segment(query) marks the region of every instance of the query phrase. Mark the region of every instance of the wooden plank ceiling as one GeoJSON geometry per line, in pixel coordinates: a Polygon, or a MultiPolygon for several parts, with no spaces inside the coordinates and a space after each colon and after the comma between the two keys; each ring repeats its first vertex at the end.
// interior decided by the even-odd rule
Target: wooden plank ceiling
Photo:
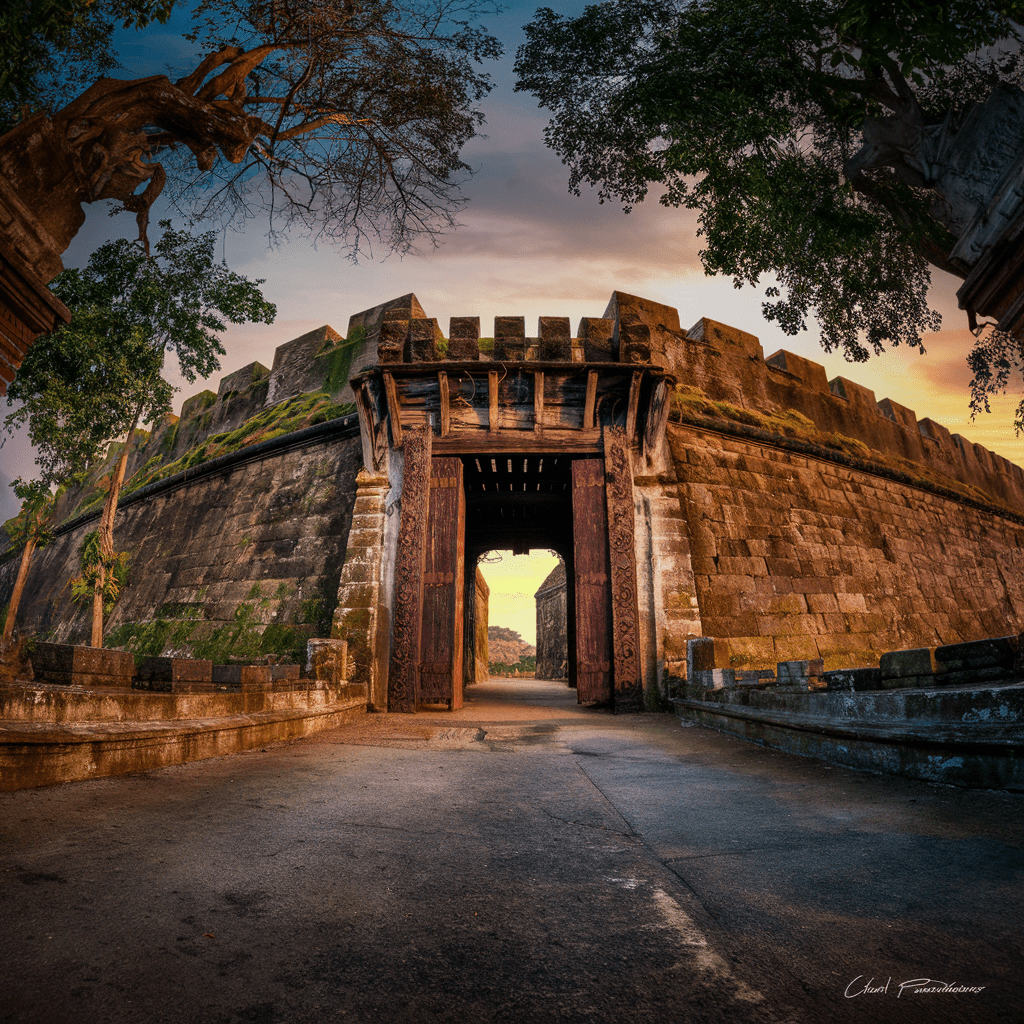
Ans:
{"type": "Polygon", "coordinates": [[[464,456],[467,515],[467,549],[477,553],[495,548],[524,552],[532,548],[563,548],[571,539],[571,459],[564,455],[519,453],[464,456]]]}

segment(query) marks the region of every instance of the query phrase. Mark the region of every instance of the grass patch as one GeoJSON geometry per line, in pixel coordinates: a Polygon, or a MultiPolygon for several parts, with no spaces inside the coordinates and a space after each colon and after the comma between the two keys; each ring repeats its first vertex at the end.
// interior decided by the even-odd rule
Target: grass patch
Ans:
{"type": "Polygon", "coordinates": [[[692,417],[715,419],[744,424],[772,434],[840,452],[851,457],[873,463],[900,474],[912,483],[929,489],[940,488],[977,502],[1019,514],[1018,510],[1012,509],[982,489],[920,463],[872,448],[860,440],[837,432],[820,430],[811,419],[796,410],[787,409],[777,413],[763,413],[735,406],[729,403],[710,399],[699,389],[688,385],[677,385],[673,394],[670,419],[676,422],[685,422],[692,417]]]}
{"type": "Polygon", "coordinates": [[[225,454],[302,429],[313,424],[338,418],[352,411],[354,407],[351,403],[340,404],[334,402],[330,394],[322,391],[296,396],[262,411],[234,430],[214,435],[194,447],[173,462],[160,464],[158,459],[151,459],[126,482],[121,493],[126,495],[149,484],[195,467],[225,454]]]}

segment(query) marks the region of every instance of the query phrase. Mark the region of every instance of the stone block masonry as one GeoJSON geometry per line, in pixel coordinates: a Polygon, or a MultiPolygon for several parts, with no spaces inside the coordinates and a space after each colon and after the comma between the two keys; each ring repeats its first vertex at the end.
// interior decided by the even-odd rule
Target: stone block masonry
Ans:
{"type": "Polygon", "coordinates": [[[536,669],[535,674],[538,679],[556,680],[566,678],[568,665],[568,652],[565,565],[560,561],[542,583],[535,595],[537,630],[536,669]]]}
{"type": "Polygon", "coordinates": [[[956,644],[1024,628],[1024,524],[918,488],[815,458],[689,426],[671,424],[669,435],[704,635],[714,638],[714,669],[759,668],[782,662],[823,660],[825,669],[877,665],[881,654],[896,649],[956,644]]]}
{"type": "MultiPolygon", "coordinates": [[[[256,660],[267,655],[302,662],[307,638],[327,635],[337,598],[337,583],[346,551],[361,455],[359,438],[352,436],[266,456],[128,505],[119,511],[115,527],[115,545],[131,554],[130,578],[108,622],[104,643],[139,654],[205,658],[214,662],[256,660]]],[[[78,573],[78,551],[82,537],[95,523],[87,522],[60,537],[37,554],[19,618],[22,630],[49,633],[54,639],[74,643],[88,638],[88,610],[72,605],[66,581],[78,573]]],[[[16,561],[0,568],[6,577],[17,565],[16,561]]]]}
{"type": "Polygon", "coordinates": [[[125,652],[50,643],[37,643],[30,655],[35,681],[69,686],[130,688],[135,669],[133,657],[125,652]]]}
{"type": "MultiPolygon", "coordinates": [[[[131,439],[129,474],[139,473],[118,516],[114,543],[133,558],[132,576],[108,623],[106,642],[140,655],[187,656],[214,661],[303,660],[306,639],[329,635],[348,644],[350,673],[376,707],[386,706],[396,519],[387,517],[402,489],[401,437],[388,458],[389,432],[376,430],[394,393],[373,394],[361,369],[382,364],[393,386],[398,363],[424,359],[439,396],[429,427],[438,438],[481,428],[481,441],[493,446],[504,434],[522,448],[550,441],[551,427],[599,427],[612,412],[598,370],[572,364],[618,362],[640,368],[625,406],[626,420],[648,407],[642,455],[633,465],[632,495],[639,620],[635,639],[647,696],[667,696],[669,680],[686,674],[688,641],[714,637],[708,672],[756,690],[766,667],[785,662],[834,670],[876,665],[882,653],[899,648],[936,649],[1024,628],[1024,522],[1024,470],[844,377],[828,381],[822,366],[784,351],[765,357],[757,337],[705,318],[685,332],[674,308],[616,291],[602,317],[584,317],[575,335],[566,317],[542,316],[533,339],[520,315],[494,317],[493,338],[480,339],[480,317],[452,317],[447,341],[411,293],[351,316],[345,338],[327,325],[280,346],[270,369],[253,362],[184,402],[182,413],[131,439]],[[464,396],[458,383],[469,362],[520,364],[477,373],[483,386],[464,396]],[[808,437],[833,437],[846,448],[832,455],[808,437]],[[356,402],[365,434],[345,418],[348,401],[356,402]],[[670,452],[661,442],[664,417],[671,414],[670,452]],[[792,437],[768,430],[765,422],[793,426],[792,437]],[[564,396],[552,389],[557,373],[567,374],[564,396]]],[[[84,488],[59,500],[63,534],[36,556],[19,627],[59,642],[85,639],[88,613],[71,605],[66,581],[78,573],[78,548],[98,503],[114,450],[84,488]]],[[[14,558],[0,566],[0,605],[17,571],[14,558]]],[[[967,666],[946,672],[987,672],[994,666],[967,666]]]]}

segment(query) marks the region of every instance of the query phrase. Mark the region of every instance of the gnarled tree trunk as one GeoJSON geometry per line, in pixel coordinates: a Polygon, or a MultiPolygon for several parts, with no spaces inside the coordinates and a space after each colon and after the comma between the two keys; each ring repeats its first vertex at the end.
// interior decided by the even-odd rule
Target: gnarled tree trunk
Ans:
{"type": "Polygon", "coordinates": [[[5,643],[11,640],[17,611],[26,582],[31,561],[36,545],[35,537],[30,537],[27,541],[23,550],[19,570],[9,602],[2,638],[5,643]]]}

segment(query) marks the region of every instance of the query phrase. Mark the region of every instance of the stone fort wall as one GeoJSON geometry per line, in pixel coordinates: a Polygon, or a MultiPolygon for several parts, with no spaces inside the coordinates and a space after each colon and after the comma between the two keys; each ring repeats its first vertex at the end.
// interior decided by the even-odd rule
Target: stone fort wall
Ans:
{"type": "Polygon", "coordinates": [[[690,554],[691,577],[685,581],[696,595],[703,635],[714,638],[717,668],[769,668],[779,661],[824,658],[826,668],[874,665],[887,650],[938,645],[1017,632],[1024,628],[1024,523],[914,486],[816,457],[685,424],[669,424],[669,442],[690,554]]]}
{"type": "MultiPolygon", "coordinates": [[[[357,430],[347,438],[323,439],[307,447],[276,452],[203,476],[118,509],[114,544],[131,555],[130,579],[106,623],[105,645],[139,653],[202,657],[220,661],[272,656],[299,661],[309,636],[327,636],[337,600],[339,575],[345,556],[355,494],[355,477],[361,467],[361,448],[357,430]]],[[[68,580],[79,573],[78,553],[84,534],[97,526],[90,518],[60,536],[35,556],[17,620],[22,631],[41,633],[58,642],[88,643],[91,612],[72,603],[68,580]]],[[[5,601],[18,567],[16,557],[0,567],[0,602],[5,601]]]]}
{"type": "MultiPolygon", "coordinates": [[[[649,347],[652,362],[667,367],[680,381],[669,436],[659,457],[635,467],[641,644],[648,682],[681,673],[688,638],[714,636],[721,667],[768,666],[779,660],[823,656],[830,667],[872,663],[880,651],[1024,630],[1022,526],[1012,511],[1024,509],[1024,473],[1018,466],[843,377],[828,381],[822,366],[783,351],[765,359],[757,338],[705,318],[684,332],[672,308],[616,291],[602,318],[585,318],[572,342],[573,360],[607,359],[649,347]],[[800,430],[784,437],[786,415],[800,430]]],[[[415,296],[406,296],[352,317],[346,338],[326,326],[279,347],[271,369],[253,363],[185,402],[181,413],[134,440],[126,492],[173,470],[180,484],[125,506],[119,513],[114,542],[133,556],[132,580],[110,618],[107,643],[139,651],[241,657],[298,650],[305,635],[327,635],[336,612],[363,608],[364,573],[344,571],[361,457],[359,437],[325,434],[289,450],[265,451],[260,447],[346,415],[351,374],[378,361],[382,320],[425,320],[415,296]],[[236,462],[210,473],[210,466],[235,452],[236,462]],[[247,450],[264,454],[237,462],[247,450]]],[[[77,572],[77,548],[95,520],[82,519],[37,556],[18,620],[22,629],[74,641],[86,637],[86,613],[71,606],[66,583],[77,572]]],[[[61,519],[98,511],[97,495],[118,451],[115,445],[86,487],[61,499],[61,519]]],[[[379,550],[362,533],[379,531],[388,485],[384,480],[359,539],[360,550],[379,550]]],[[[18,565],[15,558],[0,566],[0,604],[9,592],[18,565]]]]}

